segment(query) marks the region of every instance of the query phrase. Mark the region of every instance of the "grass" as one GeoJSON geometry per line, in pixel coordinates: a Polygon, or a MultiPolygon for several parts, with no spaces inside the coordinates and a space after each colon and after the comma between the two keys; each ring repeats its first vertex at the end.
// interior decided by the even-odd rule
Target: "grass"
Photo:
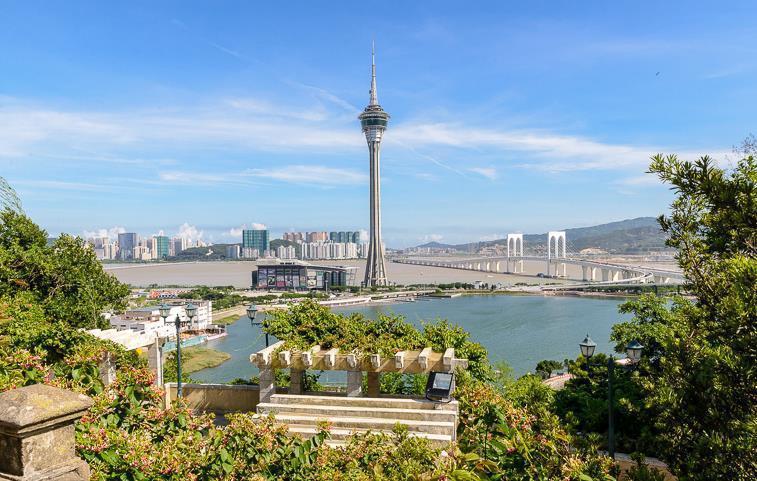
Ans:
{"type": "Polygon", "coordinates": [[[229,325],[234,323],[238,320],[239,320],[241,316],[239,315],[230,315],[217,320],[213,320],[213,324],[220,325],[229,325]]]}
{"type": "Polygon", "coordinates": [[[204,369],[218,366],[229,359],[231,355],[225,352],[203,347],[195,346],[182,349],[182,364],[185,372],[190,373],[204,369]]]}

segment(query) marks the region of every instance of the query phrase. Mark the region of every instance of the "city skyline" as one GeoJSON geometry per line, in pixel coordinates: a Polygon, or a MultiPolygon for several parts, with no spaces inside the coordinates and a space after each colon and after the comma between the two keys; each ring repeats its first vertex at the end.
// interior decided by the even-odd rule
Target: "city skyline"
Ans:
{"type": "Polygon", "coordinates": [[[407,247],[434,240],[451,244],[504,237],[507,232],[540,232],[658,214],[666,211],[673,194],[645,172],[649,155],[659,152],[693,158],[706,153],[726,162],[732,146],[757,128],[745,105],[757,103],[757,89],[753,84],[757,31],[739,20],[755,13],[755,5],[736,1],[726,9],[707,3],[630,4],[607,11],[600,2],[577,5],[500,5],[494,2],[479,10],[443,2],[433,9],[399,3],[378,12],[347,3],[327,11],[303,2],[296,13],[270,5],[225,4],[223,9],[141,3],[103,6],[95,2],[72,2],[65,5],[6,5],[0,18],[0,110],[0,170],[19,192],[27,212],[54,236],[62,231],[81,235],[102,230],[195,236],[212,243],[230,242],[251,221],[265,223],[273,235],[288,231],[368,229],[368,181],[363,140],[354,123],[365,97],[366,47],[374,36],[381,53],[382,101],[390,106],[395,121],[382,149],[383,239],[388,247],[407,247]],[[370,11],[371,28],[362,21],[370,11]]]}

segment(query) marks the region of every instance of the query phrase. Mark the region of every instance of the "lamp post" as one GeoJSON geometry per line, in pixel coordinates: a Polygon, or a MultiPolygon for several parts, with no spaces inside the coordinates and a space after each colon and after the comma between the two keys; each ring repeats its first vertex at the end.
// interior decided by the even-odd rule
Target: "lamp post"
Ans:
{"type": "MultiPolygon", "coordinates": [[[[263,322],[255,322],[255,318],[258,310],[255,304],[251,304],[246,308],[247,316],[250,320],[252,326],[262,326],[263,322]]],[[[269,336],[267,332],[265,332],[265,341],[266,347],[269,347],[269,336]]]]}
{"type": "MultiPolygon", "coordinates": [[[[177,312],[175,320],[175,324],[177,340],[176,339],[177,357],[177,398],[181,398],[183,393],[182,390],[182,372],[181,349],[181,340],[180,333],[182,322],[180,315],[177,312]]],[[[186,305],[185,310],[190,323],[197,313],[197,309],[195,305],[191,303],[186,305]]]]}
{"type": "MultiPolygon", "coordinates": [[[[608,356],[607,364],[608,376],[608,453],[611,458],[615,459],[615,442],[614,423],[613,400],[613,381],[615,360],[612,356],[608,356]]],[[[635,340],[626,345],[626,351],[628,358],[632,364],[638,363],[644,346],[635,340]]],[[[581,353],[587,360],[587,366],[596,349],[596,344],[587,333],[585,338],[579,345],[581,353]]]]}
{"type": "MultiPolygon", "coordinates": [[[[167,305],[166,303],[162,303],[159,307],[159,314],[162,319],[163,317],[164,325],[165,323],[167,318],[170,314],[171,306],[167,305]]],[[[160,365],[162,366],[162,362],[160,365]]],[[[161,374],[161,378],[162,380],[162,376],[161,374]]],[[[178,340],[178,335],[177,338],[178,340]]]]}

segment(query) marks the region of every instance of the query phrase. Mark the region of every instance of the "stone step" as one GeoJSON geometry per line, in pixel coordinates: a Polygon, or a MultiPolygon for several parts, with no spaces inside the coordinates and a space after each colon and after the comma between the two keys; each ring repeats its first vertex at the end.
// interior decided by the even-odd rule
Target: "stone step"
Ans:
{"type": "Polygon", "coordinates": [[[287,413],[273,413],[277,422],[289,425],[305,425],[316,426],[320,422],[328,422],[334,428],[357,429],[362,429],[380,431],[391,431],[398,422],[407,427],[408,431],[413,432],[423,432],[431,434],[445,434],[450,435],[454,432],[455,426],[453,422],[435,421],[401,420],[380,418],[360,417],[325,417],[314,415],[297,414],[287,413]]]}
{"type": "Polygon", "coordinates": [[[271,403],[280,404],[298,404],[359,407],[376,408],[419,409],[428,410],[457,411],[457,401],[453,401],[449,403],[438,403],[423,399],[378,398],[337,396],[301,395],[279,394],[274,394],[271,398],[271,403]]]}
{"type": "MultiPolygon", "coordinates": [[[[332,428],[329,430],[331,437],[326,442],[331,442],[345,444],[347,437],[354,434],[370,432],[379,433],[379,431],[364,429],[348,429],[332,428]]],[[[449,434],[433,434],[422,432],[408,432],[409,436],[414,437],[420,437],[428,439],[435,445],[446,445],[453,441],[449,434]]],[[[297,434],[307,439],[311,438],[318,432],[318,428],[310,425],[295,425],[293,424],[288,426],[289,432],[293,434],[297,434]]]]}
{"type": "Polygon", "coordinates": [[[441,410],[409,409],[375,407],[371,408],[356,406],[302,404],[259,403],[256,408],[260,414],[275,413],[298,413],[328,417],[336,416],[347,417],[354,416],[358,417],[385,418],[400,420],[420,420],[456,422],[456,415],[455,411],[441,410]]]}

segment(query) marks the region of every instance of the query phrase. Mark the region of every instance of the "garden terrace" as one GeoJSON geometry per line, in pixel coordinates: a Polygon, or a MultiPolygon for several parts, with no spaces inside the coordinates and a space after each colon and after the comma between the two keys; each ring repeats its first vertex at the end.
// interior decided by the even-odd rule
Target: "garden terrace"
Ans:
{"type": "Polygon", "coordinates": [[[285,349],[285,341],[280,341],[251,355],[250,360],[260,368],[260,402],[257,406],[258,414],[274,414],[279,422],[286,424],[290,432],[309,437],[317,434],[319,421],[328,421],[335,429],[333,442],[340,445],[350,433],[370,431],[375,432],[390,432],[398,422],[406,427],[412,435],[422,437],[442,445],[455,440],[458,414],[458,402],[441,403],[420,399],[382,397],[379,392],[379,376],[383,373],[428,374],[435,372],[450,372],[468,367],[468,360],[455,357],[455,348],[449,348],[442,352],[435,352],[430,346],[420,350],[401,350],[390,356],[374,353],[341,352],[339,348],[334,347],[327,349],[318,344],[306,350],[285,349]],[[347,371],[347,396],[303,395],[303,374],[306,370],[347,371]],[[287,395],[276,394],[275,373],[277,369],[290,369],[290,387],[287,395]],[[367,397],[362,397],[363,373],[367,373],[367,397]]]}
{"type": "Polygon", "coordinates": [[[324,349],[320,344],[305,350],[284,349],[285,341],[280,341],[251,355],[250,359],[260,370],[261,402],[266,402],[274,392],[275,369],[290,369],[290,394],[302,394],[302,373],[307,370],[344,371],[348,372],[347,389],[347,396],[353,397],[362,395],[362,376],[365,371],[368,375],[368,397],[378,397],[379,374],[389,372],[396,372],[408,374],[427,374],[433,372],[453,372],[458,368],[468,368],[468,360],[455,357],[455,348],[449,348],[442,352],[435,352],[429,347],[419,350],[401,350],[390,356],[374,353],[341,352],[339,348],[324,349]]]}

